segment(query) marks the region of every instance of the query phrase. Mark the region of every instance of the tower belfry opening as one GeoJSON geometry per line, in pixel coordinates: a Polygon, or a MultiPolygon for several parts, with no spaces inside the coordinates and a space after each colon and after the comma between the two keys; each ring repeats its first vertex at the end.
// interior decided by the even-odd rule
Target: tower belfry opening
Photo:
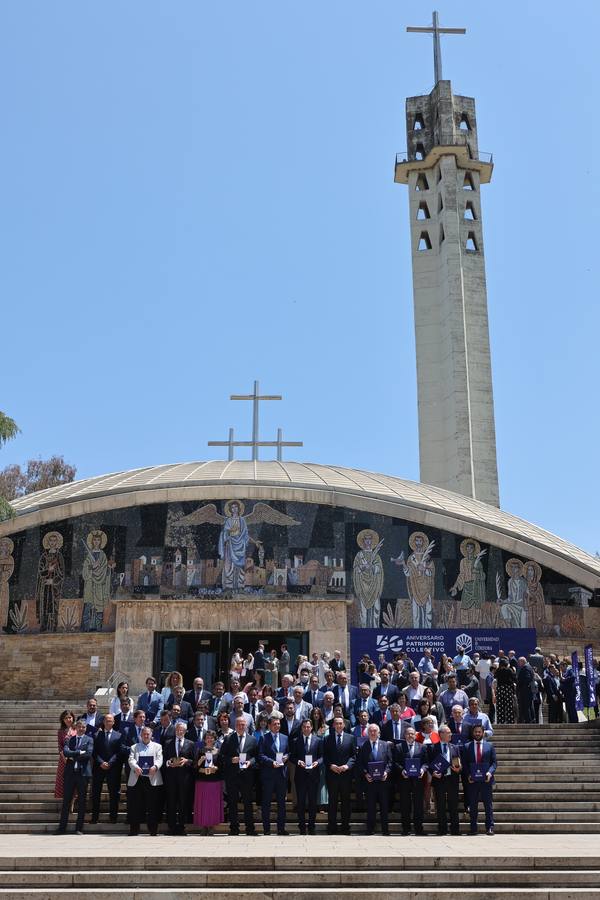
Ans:
{"type": "Polygon", "coordinates": [[[395,181],[408,185],[411,233],[418,390],[420,465],[420,480],[499,506],[499,498],[481,206],[472,196],[491,180],[493,168],[492,156],[479,151],[475,99],[453,94],[451,82],[442,78],[441,37],[446,34],[466,34],[465,29],[440,27],[437,11],[433,13],[432,26],[407,27],[407,31],[433,35],[435,85],[429,94],[406,98],[407,151],[396,158],[395,181]],[[426,203],[421,192],[430,191],[426,203]],[[429,219],[425,232],[423,219],[429,219]]]}

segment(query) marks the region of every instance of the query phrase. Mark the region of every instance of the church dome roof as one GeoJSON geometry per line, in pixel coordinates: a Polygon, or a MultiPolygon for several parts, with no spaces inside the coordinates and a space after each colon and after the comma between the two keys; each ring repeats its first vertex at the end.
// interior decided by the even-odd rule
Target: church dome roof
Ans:
{"type": "Polygon", "coordinates": [[[194,462],[148,467],[89,478],[27,495],[13,502],[17,518],[0,524],[0,535],[37,524],[110,509],[151,503],[241,497],[321,503],[367,510],[408,520],[469,536],[539,562],[592,589],[600,588],[600,560],[553,534],[529,522],[489,505],[437,487],[364,470],[310,463],[237,460],[194,462]]]}

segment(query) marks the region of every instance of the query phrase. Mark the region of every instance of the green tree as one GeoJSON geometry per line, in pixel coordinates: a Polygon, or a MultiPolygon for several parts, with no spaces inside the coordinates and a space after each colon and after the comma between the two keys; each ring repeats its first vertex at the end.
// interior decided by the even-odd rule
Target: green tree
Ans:
{"type": "Polygon", "coordinates": [[[56,455],[47,460],[37,459],[30,459],[24,469],[15,464],[7,466],[4,470],[0,471],[0,494],[9,501],[33,492],[72,482],[76,474],[76,468],[64,461],[64,457],[56,455]]]}
{"type": "MultiPolygon", "coordinates": [[[[8,441],[16,437],[20,430],[14,420],[4,413],[0,411],[0,448],[8,441]]],[[[0,490],[0,520],[10,517],[14,514],[11,505],[0,490]]]]}

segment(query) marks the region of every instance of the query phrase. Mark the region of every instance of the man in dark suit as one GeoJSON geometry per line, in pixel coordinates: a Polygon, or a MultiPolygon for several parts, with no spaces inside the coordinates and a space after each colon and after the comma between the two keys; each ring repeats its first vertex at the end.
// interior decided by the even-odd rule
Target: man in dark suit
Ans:
{"type": "Polygon", "coordinates": [[[211,692],[204,689],[204,682],[202,677],[196,677],[193,682],[193,688],[186,692],[184,694],[182,699],[189,703],[192,709],[194,714],[198,708],[198,704],[202,701],[209,703],[212,698],[211,692]]]}
{"type": "Polygon", "coordinates": [[[175,717],[175,719],[179,718],[185,721],[186,725],[193,717],[194,712],[190,703],[183,699],[184,693],[182,686],[177,686],[174,690],[164,708],[172,712],[178,707],[179,711],[175,717]]]}
{"type": "Polygon", "coordinates": [[[208,712],[210,716],[215,717],[221,709],[231,710],[227,708],[227,702],[224,698],[225,688],[223,681],[216,681],[212,687],[212,695],[208,702],[208,712]]]}
{"type": "Polygon", "coordinates": [[[251,715],[254,724],[256,724],[256,720],[260,709],[258,691],[255,687],[249,689],[247,702],[243,705],[243,711],[251,715]]]}
{"type": "Polygon", "coordinates": [[[235,720],[235,732],[224,741],[221,751],[224,769],[225,788],[228,802],[230,835],[239,835],[239,822],[237,806],[240,796],[243,803],[246,835],[254,837],[257,833],[254,827],[252,797],[257,759],[258,745],[256,739],[251,735],[247,734],[247,727],[246,720],[240,717],[235,720]]]}
{"type": "Polygon", "coordinates": [[[329,665],[331,670],[336,674],[339,672],[346,670],[346,665],[342,658],[341,652],[337,649],[334,653],[334,657],[331,661],[329,665]]]}
{"type": "Polygon", "coordinates": [[[531,667],[543,678],[544,672],[544,657],[540,647],[535,647],[534,653],[530,654],[528,661],[531,667]]]}
{"type": "Polygon", "coordinates": [[[186,734],[186,738],[196,744],[203,742],[206,732],[210,730],[216,730],[216,727],[212,727],[208,725],[204,713],[197,710],[192,721],[188,726],[186,734]]]}
{"type": "Polygon", "coordinates": [[[517,677],[516,684],[518,708],[518,719],[519,723],[528,724],[534,722],[533,705],[533,693],[532,686],[534,679],[533,671],[524,656],[518,659],[517,677]]]}
{"type": "Polygon", "coordinates": [[[194,744],[185,737],[186,727],[184,723],[180,722],[175,727],[175,737],[168,740],[164,748],[163,760],[166,765],[166,776],[165,785],[167,805],[168,834],[186,836],[186,823],[191,787],[192,769],[194,753],[194,744]]]}
{"type": "Polygon", "coordinates": [[[494,775],[497,765],[496,753],[494,745],[484,740],[484,730],[482,726],[473,726],[472,731],[473,739],[462,749],[462,764],[468,773],[469,793],[470,831],[471,836],[477,834],[477,824],[479,801],[483,802],[485,813],[486,834],[494,835],[493,802],[492,798],[494,775]],[[478,767],[483,770],[483,781],[477,778],[475,771],[478,767]]]}
{"type": "Polygon", "coordinates": [[[264,649],[264,644],[259,643],[257,649],[254,654],[253,668],[254,674],[258,673],[260,676],[260,684],[263,685],[265,681],[265,673],[266,663],[264,649]]]}
{"type": "Polygon", "coordinates": [[[564,710],[563,703],[564,698],[561,690],[560,677],[556,666],[550,664],[546,675],[543,680],[544,687],[549,709],[549,723],[562,723],[564,710]]]}
{"type": "Polygon", "coordinates": [[[123,762],[122,748],[123,738],[121,733],[114,729],[114,716],[110,714],[105,714],[103,724],[103,728],[98,731],[94,740],[94,758],[92,788],[92,824],[98,823],[100,807],[100,799],[103,785],[106,780],[109,796],[109,814],[110,822],[114,824],[117,820],[119,800],[121,774],[123,762]]]}
{"type": "Polygon", "coordinates": [[[412,726],[405,729],[405,737],[394,749],[394,759],[395,765],[399,772],[400,799],[403,837],[410,834],[411,818],[413,822],[415,835],[424,835],[423,822],[423,777],[427,768],[426,747],[415,740],[416,732],[412,726]],[[411,777],[406,770],[407,761],[416,759],[419,764],[418,773],[411,777]]]}
{"type": "Polygon", "coordinates": [[[83,834],[87,791],[92,773],[92,759],[94,744],[93,739],[86,734],[86,722],[81,717],[75,724],[76,735],[70,738],[63,748],[63,753],[66,758],[64,773],[64,790],[60,821],[57,833],[62,834],[66,833],[71,803],[76,790],[78,798],[78,809],[76,827],[76,834],[83,834]]]}
{"type": "Polygon", "coordinates": [[[309,686],[303,696],[304,701],[309,704],[314,708],[319,708],[322,706],[323,698],[323,693],[319,687],[319,679],[318,675],[314,674],[310,676],[309,682],[309,686]]]}
{"type": "Polygon", "coordinates": [[[288,776],[287,764],[289,755],[288,737],[280,733],[281,721],[278,717],[270,717],[269,722],[269,729],[260,745],[259,757],[262,798],[262,812],[263,830],[265,835],[270,834],[270,807],[273,794],[275,794],[277,806],[277,835],[286,836],[290,833],[286,830],[286,800],[288,776]]]}
{"type": "Polygon", "coordinates": [[[390,717],[381,728],[381,736],[383,740],[389,741],[398,744],[401,740],[403,736],[403,721],[401,718],[401,709],[399,703],[394,703],[390,708],[390,717]]]}
{"type": "Polygon", "coordinates": [[[161,712],[159,724],[153,731],[152,740],[161,744],[164,750],[167,741],[175,737],[175,726],[172,722],[170,712],[166,709],[161,712]]]}
{"type": "Polygon", "coordinates": [[[338,716],[334,720],[334,731],[324,739],[323,755],[329,799],[328,808],[328,834],[335,834],[337,830],[337,817],[338,805],[341,805],[341,830],[343,834],[350,834],[350,798],[352,779],[352,770],[355,762],[356,750],[356,745],[354,737],[344,732],[344,719],[338,716]]]}
{"type": "Polygon", "coordinates": [[[290,748],[290,761],[295,765],[294,782],[296,788],[298,821],[300,834],[306,834],[307,830],[306,813],[308,809],[308,834],[314,836],[320,780],[320,775],[323,763],[323,743],[321,739],[314,735],[311,721],[307,719],[301,724],[301,732],[295,736],[290,748]]]}
{"type": "Polygon", "coordinates": [[[564,659],[560,664],[560,687],[564,700],[569,723],[573,724],[578,722],[578,716],[576,704],[576,694],[575,677],[572,666],[564,659]]]}
{"type": "Polygon", "coordinates": [[[354,703],[353,712],[354,719],[356,722],[359,712],[364,709],[368,715],[369,721],[372,721],[375,714],[378,709],[378,705],[371,695],[371,691],[369,685],[362,683],[359,687],[359,695],[354,703]]]}
{"type": "Polygon", "coordinates": [[[114,727],[123,735],[133,723],[133,710],[131,707],[131,703],[130,699],[123,699],[120,704],[121,710],[114,718],[114,727]]]}
{"type": "Polygon", "coordinates": [[[344,717],[350,719],[352,724],[354,724],[352,710],[358,694],[356,686],[348,684],[348,677],[345,671],[340,671],[338,674],[338,682],[334,688],[334,699],[336,703],[341,703],[344,709],[344,717]]]}
{"type": "Polygon", "coordinates": [[[293,739],[300,729],[301,721],[297,719],[294,714],[295,706],[293,700],[289,700],[283,704],[283,717],[281,721],[281,733],[290,739],[293,739]]]}
{"type": "Polygon", "coordinates": [[[97,732],[102,726],[103,718],[97,708],[97,703],[96,698],[92,697],[87,700],[86,708],[86,712],[83,716],[86,723],[86,734],[91,737],[94,738],[97,732]]]}
{"type": "Polygon", "coordinates": [[[141,731],[145,724],[145,713],[141,710],[135,710],[133,717],[133,722],[122,725],[122,745],[124,758],[128,758],[129,752],[129,748],[133,745],[141,741],[141,731]]]}
{"type": "Polygon", "coordinates": [[[397,701],[400,690],[396,685],[391,683],[389,669],[386,667],[381,669],[380,674],[381,682],[373,689],[373,700],[378,701],[381,696],[387,695],[389,701],[389,705],[391,705],[397,701]]]}
{"type": "Polygon", "coordinates": [[[442,724],[439,729],[440,742],[436,745],[430,744],[427,748],[427,759],[429,770],[432,775],[432,783],[435,795],[438,825],[438,835],[448,835],[448,815],[450,820],[450,834],[459,835],[459,773],[461,769],[461,757],[460,748],[451,743],[451,732],[448,725],[442,724]],[[440,770],[439,761],[441,756],[449,766],[446,772],[440,770]]]}
{"type": "Polygon", "coordinates": [[[376,812],[378,803],[381,819],[382,835],[389,835],[388,808],[389,791],[387,782],[392,770],[392,752],[389,744],[381,739],[379,726],[373,723],[368,726],[368,738],[363,744],[358,753],[357,760],[357,766],[361,771],[365,783],[364,787],[367,803],[367,835],[373,835],[375,830],[376,812]],[[376,777],[368,763],[376,763],[381,764],[383,771],[381,777],[376,777]]]}
{"type": "Polygon", "coordinates": [[[378,708],[374,713],[372,717],[372,722],[382,728],[392,719],[389,709],[389,700],[386,694],[378,699],[378,708]]]}

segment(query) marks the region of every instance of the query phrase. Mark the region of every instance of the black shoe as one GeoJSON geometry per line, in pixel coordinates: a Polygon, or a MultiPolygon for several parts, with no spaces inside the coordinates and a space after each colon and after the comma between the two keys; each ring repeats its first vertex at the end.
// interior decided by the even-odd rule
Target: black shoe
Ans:
{"type": "Polygon", "coordinates": [[[415,830],[415,835],[418,836],[422,837],[426,835],[425,834],[424,830],[415,830]]]}
{"type": "Polygon", "coordinates": [[[239,836],[240,833],[239,830],[235,829],[230,829],[229,833],[231,837],[232,836],[239,836]]]}
{"type": "Polygon", "coordinates": [[[438,836],[447,836],[448,834],[448,832],[446,831],[442,831],[438,830],[437,833],[438,836]]]}
{"type": "Polygon", "coordinates": [[[494,830],[495,829],[491,828],[486,831],[486,833],[487,835],[492,836],[494,835],[494,830]]]}
{"type": "Polygon", "coordinates": [[[270,836],[271,834],[270,828],[269,830],[263,830],[263,834],[266,836],[270,836]]]}
{"type": "Polygon", "coordinates": [[[76,832],[74,832],[78,835],[83,835],[84,833],[84,831],[82,830],[76,830],[76,832]]]}
{"type": "Polygon", "coordinates": [[[54,833],[58,835],[61,834],[66,834],[66,829],[61,828],[57,828],[54,833]]]}
{"type": "Polygon", "coordinates": [[[306,827],[299,827],[299,831],[300,835],[306,835],[307,832],[306,827]]]}
{"type": "Polygon", "coordinates": [[[97,817],[90,819],[92,825],[93,824],[98,824],[99,819],[97,817]]]}
{"type": "Polygon", "coordinates": [[[152,836],[157,836],[158,833],[155,829],[154,831],[150,831],[149,834],[152,836]]]}
{"type": "Polygon", "coordinates": [[[388,830],[383,830],[382,833],[383,836],[390,836],[390,831],[388,830]]]}
{"type": "Polygon", "coordinates": [[[258,832],[256,830],[252,829],[253,830],[246,830],[246,836],[258,836],[258,832]]]}
{"type": "Polygon", "coordinates": [[[351,830],[348,826],[348,828],[342,829],[341,833],[346,836],[352,835],[351,834],[351,830]]]}
{"type": "Polygon", "coordinates": [[[278,830],[277,833],[278,836],[288,836],[290,835],[289,831],[285,830],[278,830]]]}
{"type": "Polygon", "coordinates": [[[117,824],[117,817],[110,817],[109,822],[112,824],[117,824]]]}
{"type": "Polygon", "coordinates": [[[314,826],[310,827],[309,825],[308,831],[308,835],[314,836],[316,832],[316,831],[314,826]]]}
{"type": "Polygon", "coordinates": [[[139,834],[139,829],[131,828],[130,828],[129,832],[129,836],[138,836],[139,834]]]}
{"type": "Polygon", "coordinates": [[[372,836],[374,835],[374,831],[373,830],[369,830],[365,832],[366,836],[372,836]]]}
{"type": "Polygon", "coordinates": [[[401,834],[402,834],[403,837],[406,837],[410,835],[410,831],[406,830],[403,830],[401,834]]]}
{"type": "Polygon", "coordinates": [[[470,836],[477,836],[477,831],[469,831],[468,834],[470,836]]]}
{"type": "Polygon", "coordinates": [[[174,831],[176,830],[168,829],[166,833],[168,837],[169,836],[177,836],[178,832],[174,831]]]}

